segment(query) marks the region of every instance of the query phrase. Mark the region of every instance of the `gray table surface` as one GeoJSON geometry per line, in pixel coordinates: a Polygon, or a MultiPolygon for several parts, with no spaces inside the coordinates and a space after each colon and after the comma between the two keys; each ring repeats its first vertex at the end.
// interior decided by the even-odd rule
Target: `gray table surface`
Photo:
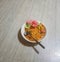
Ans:
{"type": "MultiPolygon", "coordinates": [[[[0,62],[60,62],[60,0],[0,0],[0,62]],[[41,43],[45,46],[45,49],[42,48],[38,45],[37,45],[33,47],[25,45],[20,42],[21,38],[20,39],[19,41],[19,32],[20,28],[22,25],[26,20],[31,20],[29,19],[33,19],[41,21],[46,27],[47,31],[47,35],[46,36],[42,41],[41,43]],[[38,50],[39,54],[37,52],[38,50]]],[[[23,39],[22,41],[24,42],[23,39]]]]}

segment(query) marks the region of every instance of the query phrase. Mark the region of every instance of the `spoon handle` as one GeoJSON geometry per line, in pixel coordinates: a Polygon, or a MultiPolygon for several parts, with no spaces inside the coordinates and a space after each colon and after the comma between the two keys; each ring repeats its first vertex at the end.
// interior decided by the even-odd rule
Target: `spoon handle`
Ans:
{"type": "Polygon", "coordinates": [[[33,38],[44,50],[46,48],[39,42],[34,38],[33,38]]]}
{"type": "Polygon", "coordinates": [[[38,43],[44,50],[45,48],[39,41],[38,43]]]}

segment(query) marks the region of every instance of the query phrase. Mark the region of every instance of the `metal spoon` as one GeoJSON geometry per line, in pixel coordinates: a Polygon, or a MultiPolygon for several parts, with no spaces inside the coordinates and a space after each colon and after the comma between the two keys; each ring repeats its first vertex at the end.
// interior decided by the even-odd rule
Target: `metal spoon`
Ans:
{"type": "Polygon", "coordinates": [[[25,36],[29,34],[36,42],[38,44],[44,49],[46,48],[39,42],[39,41],[32,37],[31,33],[29,32],[25,32],[24,34],[25,36]]]}

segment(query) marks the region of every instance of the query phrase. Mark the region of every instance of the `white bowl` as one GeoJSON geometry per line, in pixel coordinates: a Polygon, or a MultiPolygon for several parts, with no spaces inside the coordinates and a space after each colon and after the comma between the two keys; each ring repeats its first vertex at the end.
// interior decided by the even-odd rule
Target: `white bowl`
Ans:
{"type": "MultiPolygon", "coordinates": [[[[21,28],[21,34],[22,36],[27,42],[36,43],[36,41],[32,41],[26,38],[24,34],[25,32],[25,24],[27,23],[24,23],[21,28]]],[[[45,36],[39,40],[37,41],[39,42],[45,37],[45,36]]],[[[46,34],[45,33],[45,35],[46,35],[46,34]]]]}

